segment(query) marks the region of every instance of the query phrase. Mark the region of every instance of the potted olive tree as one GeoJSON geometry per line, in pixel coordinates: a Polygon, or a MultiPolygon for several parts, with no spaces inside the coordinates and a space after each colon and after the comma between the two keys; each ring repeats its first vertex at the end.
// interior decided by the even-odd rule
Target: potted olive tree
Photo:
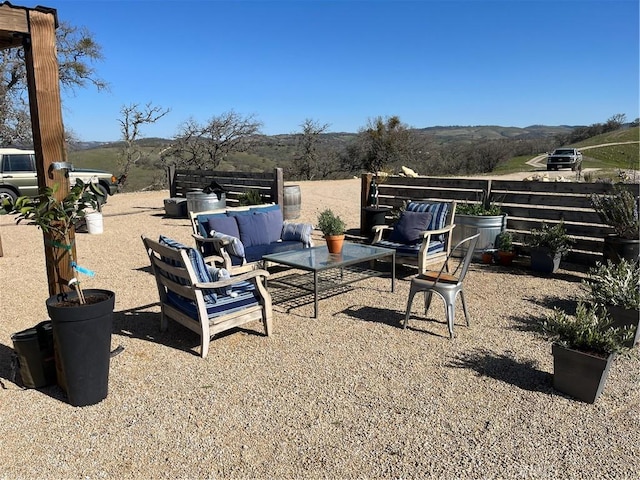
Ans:
{"type": "Polygon", "coordinates": [[[28,221],[28,224],[37,226],[47,234],[52,248],[61,293],[46,300],[47,309],[52,321],[58,377],[58,383],[66,391],[69,402],[75,406],[83,406],[97,403],[107,396],[113,310],[115,298],[114,291],[82,288],[82,275],[87,278],[93,276],[93,272],[79,265],[73,255],[72,230],[86,215],[89,210],[98,208],[98,195],[102,195],[96,185],[78,180],[63,199],[56,199],[56,193],[59,185],[44,188],[38,197],[19,197],[13,202],[5,200],[2,206],[6,213],[17,215],[16,222],[28,221]],[[61,279],[60,264],[68,259],[71,263],[75,278],[61,279]]]}
{"type": "Polygon", "coordinates": [[[610,260],[616,263],[622,259],[640,262],[640,223],[638,209],[638,199],[622,185],[616,185],[611,194],[592,194],[591,201],[593,207],[600,217],[603,223],[612,227],[616,233],[604,237],[603,256],[604,260],[610,260]]]}
{"type": "Polygon", "coordinates": [[[513,234],[510,232],[505,230],[496,237],[497,254],[498,258],[500,264],[504,266],[509,266],[512,262],[515,257],[513,242],[513,234]]]}
{"type": "Polygon", "coordinates": [[[346,224],[339,216],[335,215],[331,209],[326,209],[318,215],[317,228],[322,231],[327,244],[327,247],[330,253],[340,253],[342,250],[342,246],[344,241],[346,224]]]}
{"type": "Polygon", "coordinates": [[[628,327],[614,327],[611,320],[604,310],[579,302],[574,316],[556,308],[540,325],[542,334],[552,342],[552,352],[554,359],[553,388],[588,403],[594,403],[600,395],[605,385],[610,366],[616,354],[622,353],[628,350],[627,343],[633,334],[628,327]]]}
{"type": "Polygon", "coordinates": [[[606,311],[613,321],[614,326],[619,327],[628,326],[634,334],[626,346],[633,347],[640,339],[640,264],[622,259],[618,264],[610,261],[597,264],[589,270],[587,278],[583,280],[582,285],[587,294],[586,301],[603,306],[606,311]]]}
{"type": "Polygon", "coordinates": [[[563,223],[561,222],[552,226],[543,222],[541,229],[532,229],[531,234],[527,240],[527,245],[531,247],[531,268],[535,271],[547,274],[555,273],[559,267],[561,259],[569,250],[574,241],[567,234],[563,223]]]}

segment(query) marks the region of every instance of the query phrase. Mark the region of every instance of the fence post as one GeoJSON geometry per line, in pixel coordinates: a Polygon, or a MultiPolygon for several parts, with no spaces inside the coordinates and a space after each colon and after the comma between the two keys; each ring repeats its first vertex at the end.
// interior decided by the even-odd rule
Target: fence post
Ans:
{"type": "Polygon", "coordinates": [[[364,209],[367,205],[368,200],[371,181],[373,177],[373,173],[363,173],[361,176],[361,204],[360,227],[360,232],[363,232],[366,221],[365,216],[365,211],[364,209]]]}
{"type": "Polygon", "coordinates": [[[278,167],[274,169],[274,181],[272,185],[272,197],[275,203],[282,206],[284,205],[284,186],[283,169],[278,167]]]}
{"type": "Polygon", "coordinates": [[[176,193],[175,172],[176,168],[175,165],[169,165],[167,168],[167,176],[170,195],[171,198],[175,197],[176,193]]]}

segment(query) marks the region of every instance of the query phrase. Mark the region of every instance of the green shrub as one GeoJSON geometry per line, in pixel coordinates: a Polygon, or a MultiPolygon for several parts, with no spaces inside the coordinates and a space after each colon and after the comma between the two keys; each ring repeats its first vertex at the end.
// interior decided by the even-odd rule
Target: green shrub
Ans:
{"type": "Polygon", "coordinates": [[[570,246],[575,242],[566,233],[566,231],[562,222],[552,226],[543,222],[541,229],[532,229],[530,237],[527,240],[527,245],[533,248],[547,249],[554,257],[558,252],[562,255],[566,254],[569,250],[570,246]]]}
{"type": "Polygon", "coordinates": [[[616,185],[612,194],[607,194],[603,195],[595,194],[591,194],[591,202],[593,207],[600,217],[603,223],[612,227],[619,237],[627,239],[640,239],[640,223],[638,211],[638,199],[630,192],[620,185],[616,185]]]}
{"type": "Polygon", "coordinates": [[[338,216],[333,213],[331,209],[327,209],[320,213],[318,217],[317,228],[322,231],[325,236],[330,235],[340,235],[344,234],[346,227],[345,222],[338,216]]]}
{"type": "Polygon", "coordinates": [[[618,264],[608,261],[604,264],[599,262],[589,270],[587,279],[583,280],[582,285],[584,289],[587,293],[590,301],[603,305],[614,305],[629,309],[640,310],[640,264],[622,259],[618,264]]]}

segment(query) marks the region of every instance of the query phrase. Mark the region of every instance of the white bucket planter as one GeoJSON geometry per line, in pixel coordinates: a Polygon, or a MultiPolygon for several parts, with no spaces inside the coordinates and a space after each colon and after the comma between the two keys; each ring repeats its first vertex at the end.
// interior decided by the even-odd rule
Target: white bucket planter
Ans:
{"type": "Polygon", "coordinates": [[[94,212],[86,215],[85,218],[88,234],[103,234],[103,217],[101,212],[94,212]]]}

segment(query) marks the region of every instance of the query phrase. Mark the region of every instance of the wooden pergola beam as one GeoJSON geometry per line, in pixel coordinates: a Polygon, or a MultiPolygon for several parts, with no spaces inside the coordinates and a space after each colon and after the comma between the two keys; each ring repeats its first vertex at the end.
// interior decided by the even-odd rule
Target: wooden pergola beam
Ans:
{"type": "MultiPolygon", "coordinates": [[[[66,162],[67,156],[64,141],[58,64],[56,52],[56,40],[55,31],[58,25],[56,9],[38,6],[32,9],[13,5],[5,1],[0,7],[0,48],[24,47],[28,92],[39,190],[60,183],[56,195],[58,199],[64,198],[70,189],[66,170],[51,169],[54,162],[66,162]]],[[[73,275],[70,263],[70,253],[75,256],[75,245],[73,241],[73,250],[64,254],[57,261],[51,244],[53,239],[44,233],[44,247],[50,296],[65,291],[67,282],[73,275]]],[[[71,231],[71,240],[75,233],[71,231]]]]}

